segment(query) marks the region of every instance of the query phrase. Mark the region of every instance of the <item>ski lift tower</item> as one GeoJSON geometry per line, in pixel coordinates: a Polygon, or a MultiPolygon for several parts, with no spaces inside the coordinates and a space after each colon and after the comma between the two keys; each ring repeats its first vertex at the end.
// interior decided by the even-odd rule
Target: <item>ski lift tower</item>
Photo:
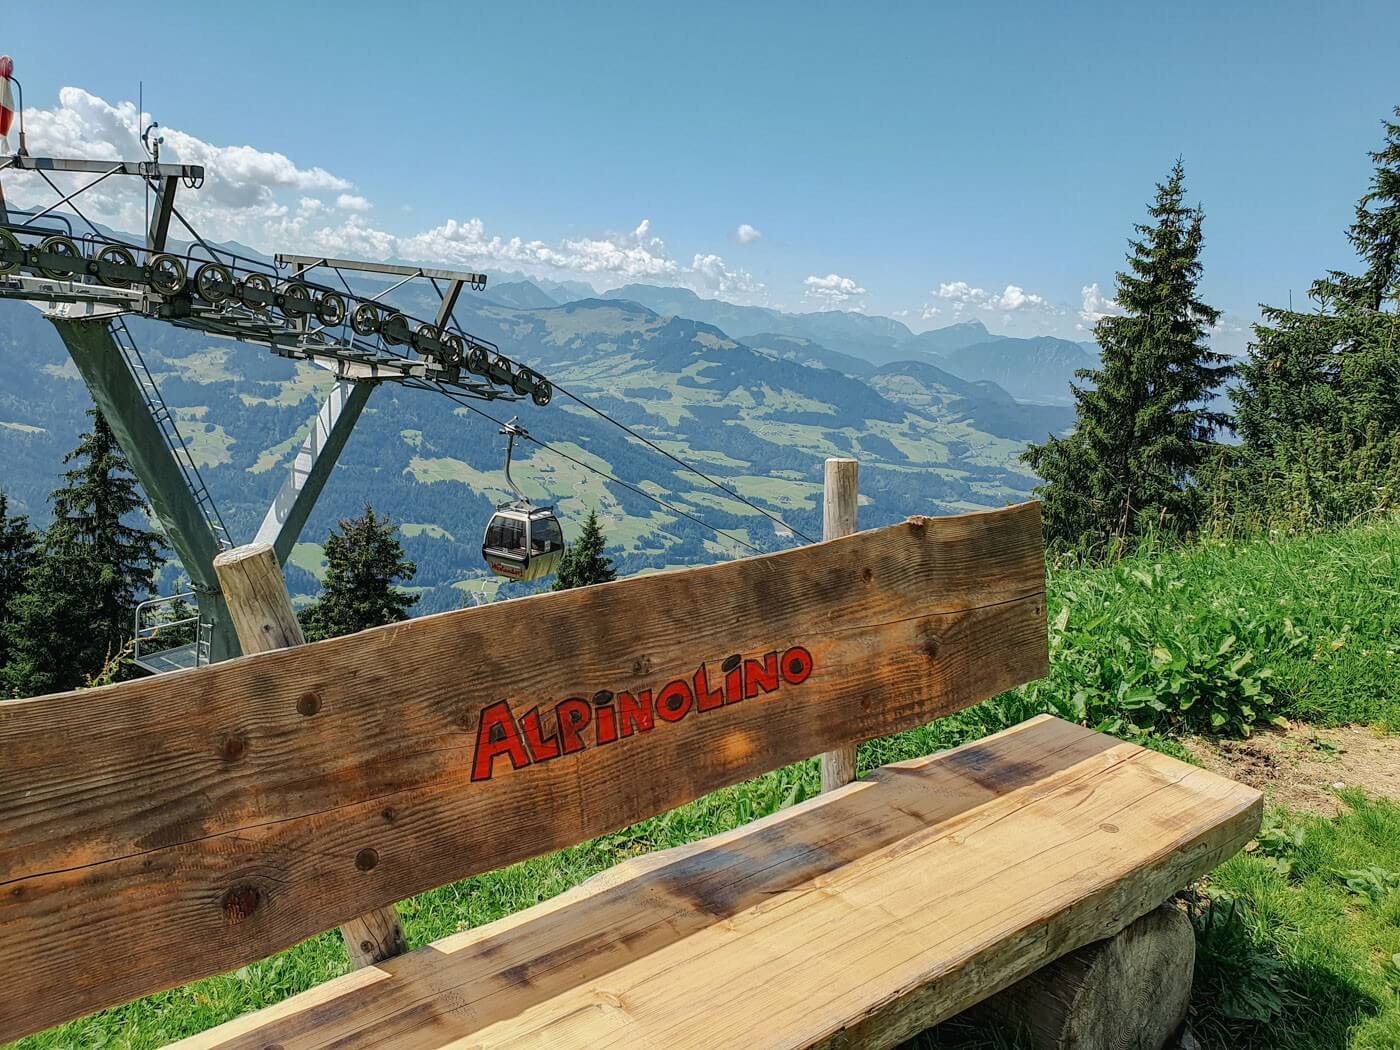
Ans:
{"type": "Polygon", "coordinates": [[[452,314],[461,291],[485,287],[482,274],[289,254],[277,255],[273,265],[209,245],[175,206],[179,188],[198,189],[205,177],[202,166],[160,163],[158,139],[149,160],[138,161],[43,158],[20,154],[0,158],[0,297],[25,300],[40,308],[54,326],[143,486],[148,501],[191,581],[197,610],[195,641],[165,652],[151,652],[152,628],[141,621],[152,609],[186,595],[143,603],[136,626],[137,663],[155,673],[238,656],[238,645],[212,565],[216,554],[234,544],[176,422],[124,321],[131,314],[211,335],[259,345],[284,358],[314,363],[334,376],[334,383],[256,535],[285,563],[371,392],[379,383],[392,382],[486,400],[531,398],[538,405],[549,404],[553,389],[543,376],[506,358],[495,345],[460,329],[452,314]],[[100,231],[80,210],[81,195],[112,178],[135,178],[153,202],[143,244],[125,241],[100,231]],[[53,190],[56,201],[43,209],[20,211],[6,207],[3,180],[22,176],[40,179],[53,190]],[[440,302],[432,319],[416,319],[387,304],[386,297],[411,281],[429,282],[440,302]],[[171,241],[172,222],[182,226],[190,240],[171,241]],[[64,184],[83,176],[93,178],[69,192],[64,184]],[[373,294],[363,290],[368,281],[388,284],[373,294]]]}

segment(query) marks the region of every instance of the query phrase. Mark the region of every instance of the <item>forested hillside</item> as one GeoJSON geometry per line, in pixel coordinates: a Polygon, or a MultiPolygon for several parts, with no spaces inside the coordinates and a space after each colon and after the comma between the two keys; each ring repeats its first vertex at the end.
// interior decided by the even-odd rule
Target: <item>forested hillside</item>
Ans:
{"type": "MultiPolygon", "coordinates": [[[[507,282],[458,306],[464,325],[808,535],[819,534],[820,463],[828,455],[854,455],[862,460],[863,523],[880,524],[918,513],[946,513],[1022,499],[1036,481],[1017,460],[1023,441],[1061,430],[1071,422],[1066,410],[1020,405],[994,383],[968,382],[925,364],[841,370],[848,359],[815,343],[765,335],[751,347],[706,323],[656,313],[632,301],[587,299],[560,305],[512,306],[553,300],[532,283],[507,282]]],[[[494,423],[434,393],[385,385],[375,391],[288,569],[294,593],[315,594],[321,542],[335,521],[356,514],[367,500],[399,520],[425,612],[460,605],[464,588],[495,593],[479,564],[480,535],[492,506],[507,495],[501,468],[503,445],[494,423]]],[[[568,530],[596,508],[621,574],[707,561],[791,543],[769,519],[638,442],[611,423],[561,394],[543,411],[528,402],[480,406],[501,419],[517,413],[531,433],[584,462],[700,518],[724,537],[556,454],[530,446],[517,462],[516,475],[531,498],[556,502],[568,530]]],[[[315,366],[280,359],[265,350],[137,320],[130,325],[235,537],[253,534],[330,379],[315,366]]],[[[0,394],[0,443],[12,506],[42,524],[61,458],[74,445],[89,400],[53,328],[27,304],[0,303],[0,349],[13,380],[0,394]]],[[[165,587],[174,586],[174,566],[166,568],[165,587]]]]}

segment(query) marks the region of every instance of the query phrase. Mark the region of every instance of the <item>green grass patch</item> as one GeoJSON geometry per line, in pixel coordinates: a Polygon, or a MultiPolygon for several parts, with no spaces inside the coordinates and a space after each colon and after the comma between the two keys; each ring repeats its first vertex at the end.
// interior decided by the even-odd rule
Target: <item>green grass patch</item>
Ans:
{"type": "Polygon", "coordinates": [[[1073,568],[1051,572],[1049,583],[1052,673],[1025,691],[1055,713],[1119,732],[1189,728],[1237,734],[1277,716],[1325,725],[1365,723],[1393,732],[1400,729],[1400,522],[1390,520],[1355,529],[1297,538],[1268,538],[1245,543],[1210,543],[1165,555],[1141,554],[1107,567],[1073,568]]]}

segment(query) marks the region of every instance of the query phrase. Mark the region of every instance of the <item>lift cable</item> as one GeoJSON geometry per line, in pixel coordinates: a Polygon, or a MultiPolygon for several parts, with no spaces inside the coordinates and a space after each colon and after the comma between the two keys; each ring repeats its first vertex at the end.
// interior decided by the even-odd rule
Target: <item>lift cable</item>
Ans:
{"type": "MultiPolygon", "coordinates": [[[[592,465],[566,452],[546,441],[526,432],[521,435],[540,447],[593,473],[613,483],[620,485],[670,511],[688,519],[719,536],[759,554],[766,553],[763,549],[741,538],[712,525],[696,515],[676,506],[661,498],[592,465]]],[[[436,389],[469,411],[480,415],[502,428],[506,425],[504,421],[477,407],[468,400],[442,384],[427,384],[428,388],[436,389]]]]}
{"type": "Polygon", "coordinates": [[[630,427],[561,385],[557,380],[550,379],[553,388],[600,417],[618,427],[631,436],[732,497],[768,518],[785,529],[809,543],[817,542],[781,518],[753,502],[718,480],[686,462],[630,427]]]}

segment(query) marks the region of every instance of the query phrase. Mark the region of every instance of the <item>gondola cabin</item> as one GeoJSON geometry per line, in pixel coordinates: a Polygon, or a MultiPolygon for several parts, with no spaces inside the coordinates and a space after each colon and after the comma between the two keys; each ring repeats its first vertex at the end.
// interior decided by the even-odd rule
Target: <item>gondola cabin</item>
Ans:
{"type": "Polygon", "coordinates": [[[488,523],[483,540],[482,555],[493,574],[514,580],[527,581],[538,580],[553,574],[565,552],[565,544],[560,526],[551,507],[535,507],[523,502],[500,504],[488,523]]]}

